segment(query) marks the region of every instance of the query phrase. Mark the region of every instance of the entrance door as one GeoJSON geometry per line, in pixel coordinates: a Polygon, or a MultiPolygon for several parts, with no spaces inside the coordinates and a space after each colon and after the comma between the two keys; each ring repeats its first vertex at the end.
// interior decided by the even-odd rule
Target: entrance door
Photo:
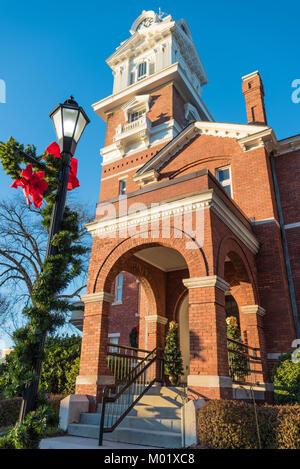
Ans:
{"type": "Polygon", "coordinates": [[[182,354],[184,374],[181,378],[181,383],[187,383],[187,376],[189,375],[190,361],[190,346],[189,323],[189,313],[188,315],[189,306],[188,295],[186,295],[180,307],[179,314],[179,338],[181,354],[182,354]]]}

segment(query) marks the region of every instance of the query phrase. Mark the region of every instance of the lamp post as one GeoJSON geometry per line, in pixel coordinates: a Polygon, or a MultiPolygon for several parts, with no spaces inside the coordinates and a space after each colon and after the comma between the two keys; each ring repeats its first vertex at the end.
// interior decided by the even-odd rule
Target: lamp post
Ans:
{"type": "MultiPolygon", "coordinates": [[[[60,183],[56,196],[51,218],[46,255],[46,259],[50,256],[56,254],[56,248],[51,243],[54,236],[59,232],[64,213],[69,175],[71,158],[75,152],[77,144],[86,126],[90,122],[84,111],[71,96],[71,97],[62,104],[59,104],[49,115],[52,119],[61,153],[61,157],[63,162],[59,175],[60,183]]],[[[22,421],[29,411],[34,410],[38,389],[41,371],[42,361],[38,359],[35,369],[37,377],[25,390],[19,417],[19,421],[22,421]]],[[[40,343],[40,352],[44,349],[47,333],[45,330],[40,343]]]]}

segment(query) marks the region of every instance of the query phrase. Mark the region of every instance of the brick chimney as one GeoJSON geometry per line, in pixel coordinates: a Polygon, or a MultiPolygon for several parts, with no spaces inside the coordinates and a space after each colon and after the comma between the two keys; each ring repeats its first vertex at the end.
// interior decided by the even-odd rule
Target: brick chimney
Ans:
{"type": "Polygon", "coordinates": [[[264,89],[262,81],[259,73],[260,72],[256,71],[252,73],[242,77],[242,90],[245,98],[248,124],[260,124],[267,125],[266,113],[265,109],[264,100],[264,89]]]}

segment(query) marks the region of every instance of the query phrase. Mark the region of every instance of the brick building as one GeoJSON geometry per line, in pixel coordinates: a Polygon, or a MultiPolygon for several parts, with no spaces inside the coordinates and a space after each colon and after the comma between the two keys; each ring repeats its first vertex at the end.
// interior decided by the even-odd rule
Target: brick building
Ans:
{"type": "Polygon", "coordinates": [[[300,283],[300,263],[298,254],[300,237],[300,134],[278,141],[273,129],[267,124],[263,85],[259,72],[254,72],[242,77],[242,89],[245,99],[248,124],[216,123],[202,100],[202,89],[208,80],[185,21],[144,11],[132,25],[129,39],[123,42],[107,60],[114,76],[113,93],[93,105],[93,109],[106,123],[106,138],[101,153],[103,160],[100,195],[94,222],[87,226],[94,239],[88,277],[87,294],[83,296],[84,314],[81,360],[76,392],[98,399],[104,385],[115,381],[106,361],[108,339],[116,344],[129,345],[129,335],[132,328],[139,325],[139,348],[149,350],[164,346],[168,322],[175,319],[179,324],[179,333],[185,373],[181,380],[188,384],[191,395],[219,398],[236,398],[236,387],[229,369],[227,343],[226,316],[236,316],[241,330],[241,340],[255,351],[259,359],[254,366],[254,379],[265,400],[271,391],[270,372],[275,361],[281,353],[292,350],[292,342],[299,335],[300,283]]]}

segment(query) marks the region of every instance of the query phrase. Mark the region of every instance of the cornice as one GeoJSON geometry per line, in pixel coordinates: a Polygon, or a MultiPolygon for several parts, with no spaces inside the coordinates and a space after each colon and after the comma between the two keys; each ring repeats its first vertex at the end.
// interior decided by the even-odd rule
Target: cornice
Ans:
{"type": "Polygon", "coordinates": [[[246,305],[240,307],[242,313],[247,314],[256,314],[263,317],[266,313],[266,310],[260,306],[258,305],[246,305]]]}
{"type": "Polygon", "coordinates": [[[111,303],[113,302],[115,298],[114,295],[111,294],[107,292],[102,291],[102,292],[95,293],[83,295],[81,297],[81,301],[85,304],[90,303],[99,302],[103,301],[111,303]]]}
{"type": "Polygon", "coordinates": [[[209,189],[208,191],[202,192],[192,196],[179,198],[170,202],[163,203],[157,206],[151,207],[144,210],[116,218],[104,220],[95,221],[86,225],[87,230],[94,236],[99,236],[103,237],[113,235],[118,231],[123,232],[133,226],[138,226],[153,223],[163,219],[195,212],[200,209],[211,209],[221,220],[255,255],[259,249],[259,243],[257,239],[250,229],[233,213],[213,190],[209,189]]]}
{"type": "Polygon", "coordinates": [[[204,277],[192,278],[183,279],[182,281],[184,285],[185,286],[189,289],[200,288],[210,287],[214,286],[219,289],[225,292],[229,290],[230,289],[230,285],[225,280],[218,276],[214,275],[215,276],[208,276],[204,277]]]}

